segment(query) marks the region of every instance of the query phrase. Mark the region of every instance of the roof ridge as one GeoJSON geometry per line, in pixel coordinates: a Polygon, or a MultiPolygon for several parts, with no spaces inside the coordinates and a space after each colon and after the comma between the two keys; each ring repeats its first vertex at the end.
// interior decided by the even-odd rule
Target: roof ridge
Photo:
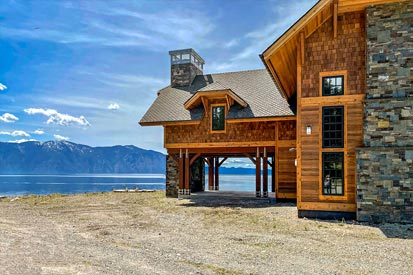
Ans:
{"type": "MultiPolygon", "coordinates": [[[[215,75],[230,74],[241,73],[248,72],[263,71],[268,71],[264,68],[262,69],[253,69],[249,70],[237,71],[226,72],[216,73],[209,73],[210,76],[211,75],[215,75]]],[[[204,74],[204,76],[207,75],[208,75],[208,74],[204,74]]]]}

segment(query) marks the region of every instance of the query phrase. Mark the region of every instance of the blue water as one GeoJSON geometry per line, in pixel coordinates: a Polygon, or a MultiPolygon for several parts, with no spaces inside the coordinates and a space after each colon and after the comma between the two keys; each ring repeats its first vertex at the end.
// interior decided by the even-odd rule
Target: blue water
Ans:
{"type": "MultiPolygon", "coordinates": [[[[58,193],[63,194],[72,194],[96,192],[107,192],[116,189],[121,189],[125,188],[132,189],[136,187],[140,189],[161,190],[165,190],[165,176],[161,174],[80,174],[78,175],[0,175],[0,196],[19,196],[32,194],[43,195],[58,193]]],[[[227,191],[255,191],[255,175],[220,175],[220,190],[227,191]]],[[[205,177],[206,186],[205,190],[208,190],[208,176],[205,177]]]]}
{"type": "Polygon", "coordinates": [[[165,176],[161,174],[94,174],[92,175],[0,175],[0,195],[11,196],[18,196],[32,194],[44,195],[56,193],[65,194],[71,194],[95,192],[106,192],[127,187],[129,189],[137,187],[140,189],[165,190],[165,176]]]}

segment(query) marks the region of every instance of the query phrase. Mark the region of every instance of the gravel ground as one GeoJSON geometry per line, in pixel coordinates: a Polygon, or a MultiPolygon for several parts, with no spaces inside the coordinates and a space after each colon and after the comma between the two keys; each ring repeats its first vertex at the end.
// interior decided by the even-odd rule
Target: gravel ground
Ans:
{"type": "Polygon", "coordinates": [[[379,226],[370,226],[347,221],[324,221],[297,219],[297,209],[291,204],[271,205],[261,200],[241,201],[234,199],[193,198],[180,200],[164,198],[164,192],[119,194],[111,193],[65,196],[55,195],[42,197],[32,196],[17,199],[5,198],[0,200],[0,274],[328,274],[413,274],[413,225],[384,224],[379,226]]]}

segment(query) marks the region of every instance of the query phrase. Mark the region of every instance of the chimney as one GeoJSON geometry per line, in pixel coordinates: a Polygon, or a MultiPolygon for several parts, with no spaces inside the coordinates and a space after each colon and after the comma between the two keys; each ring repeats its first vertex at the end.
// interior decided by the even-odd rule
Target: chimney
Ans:
{"type": "Polygon", "coordinates": [[[189,49],[184,49],[180,50],[168,51],[171,58],[171,87],[184,86],[190,86],[196,75],[203,75],[203,70],[204,60],[191,48],[189,49]]]}

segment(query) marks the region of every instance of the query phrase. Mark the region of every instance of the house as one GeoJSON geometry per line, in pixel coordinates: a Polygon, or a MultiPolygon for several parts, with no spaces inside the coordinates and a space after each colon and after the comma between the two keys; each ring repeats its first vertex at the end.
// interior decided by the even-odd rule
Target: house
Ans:
{"type": "Polygon", "coordinates": [[[268,196],[268,180],[265,170],[273,166],[271,188],[278,198],[296,198],[299,216],[324,218],[337,217],[356,218],[360,221],[413,223],[413,1],[391,0],[320,0],[302,17],[260,55],[267,70],[206,75],[202,73],[203,59],[192,50],[171,51],[171,86],[160,91],[158,97],[141,121],[141,125],[163,125],[165,132],[165,147],[168,151],[167,162],[167,195],[189,194],[192,189],[202,189],[204,161],[209,164],[209,189],[219,188],[218,167],[226,157],[246,156],[256,165],[256,196],[268,196]],[[264,172],[261,183],[261,164],[264,172]]]}

